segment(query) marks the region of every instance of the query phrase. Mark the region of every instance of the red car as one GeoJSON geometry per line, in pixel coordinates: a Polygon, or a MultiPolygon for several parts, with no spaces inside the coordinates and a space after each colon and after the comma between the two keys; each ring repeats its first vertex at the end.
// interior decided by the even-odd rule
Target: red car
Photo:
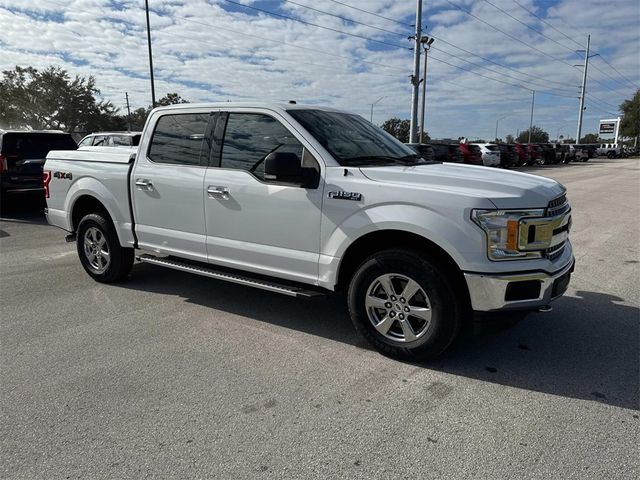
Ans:
{"type": "Polygon", "coordinates": [[[519,166],[528,164],[529,160],[529,156],[528,149],[526,144],[517,143],[515,144],[517,155],[517,165],[519,166]]]}
{"type": "Polygon", "coordinates": [[[464,163],[469,164],[479,165],[483,165],[482,156],[482,151],[478,145],[462,143],[460,145],[460,149],[463,155],[464,163]]]}

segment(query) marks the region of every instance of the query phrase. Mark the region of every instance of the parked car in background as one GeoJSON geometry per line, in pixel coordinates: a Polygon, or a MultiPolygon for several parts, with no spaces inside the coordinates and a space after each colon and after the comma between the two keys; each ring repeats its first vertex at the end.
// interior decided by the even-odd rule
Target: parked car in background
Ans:
{"type": "Polygon", "coordinates": [[[43,192],[43,167],[46,156],[51,150],[75,150],[77,146],[71,135],[62,131],[46,130],[0,130],[0,190],[3,203],[9,200],[9,195],[32,192],[43,192]]]}
{"type": "Polygon", "coordinates": [[[464,163],[476,165],[483,165],[482,155],[482,151],[478,145],[465,143],[460,143],[459,147],[462,153],[464,163]]]}
{"type": "Polygon", "coordinates": [[[500,150],[497,144],[490,143],[473,143],[480,148],[481,152],[482,159],[483,165],[487,166],[491,166],[495,167],[500,166],[500,150]]]}
{"type": "Polygon", "coordinates": [[[79,142],[78,147],[81,148],[90,146],[111,147],[127,147],[138,146],[141,138],[141,132],[97,132],[86,136],[79,142]]]}
{"type": "Polygon", "coordinates": [[[542,158],[542,151],[540,146],[536,144],[527,144],[528,158],[527,165],[534,165],[540,162],[542,158]]]}
{"type": "Polygon", "coordinates": [[[620,157],[621,153],[621,148],[619,144],[600,144],[597,148],[597,156],[605,156],[609,158],[616,158],[620,157]]]}
{"type": "Polygon", "coordinates": [[[566,144],[567,150],[567,151],[565,159],[565,163],[568,163],[572,161],[576,161],[576,149],[574,144],[568,144],[567,146],[566,144]]]}
{"type": "Polygon", "coordinates": [[[570,160],[568,158],[569,148],[567,144],[556,143],[552,145],[555,151],[555,155],[556,159],[555,163],[569,163],[570,160]]]}
{"type": "Polygon", "coordinates": [[[516,143],[515,147],[517,155],[517,166],[527,165],[529,162],[529,152],[528,148],[526,144],[516,143]]]}
{"type": "Polygon", "coordinates": [[[419,143],[406,143],[406,145],[413,149],[417,153],[424,159],[430,161],[434,161],[435,159],[434,150],[431,144],[419,143]]]}
{"type": "Polygon", "coordinates": [[[574,145],[575,155],[575,161],[582,162],[587,162],[591,158],[593,158],[593,149],[588,146],[590,145],[580,144],[574,145]]]}
{"type": "Polygon", "coordinates": [[[514,144],[510,144],[500,143],[498,147],[500,151],[500,167],[507,168],[519,165],[518,153],[514,144]]]}
{"type": "Polygon", "coordinates": [[[537,144],[540,149],[540,157],[538,163],[544,165],[548,165],[556,163],[556,157],[554,147],[550,144],[537,144]]]}
{"type": "Polygon", "coordinates": [[[459,144],[450,142],[442,141],[432,141],[431,146],[433,147],[436,161],[448,162],[457,163],[462,163],[464,160],[462,152],[459,144]]]}

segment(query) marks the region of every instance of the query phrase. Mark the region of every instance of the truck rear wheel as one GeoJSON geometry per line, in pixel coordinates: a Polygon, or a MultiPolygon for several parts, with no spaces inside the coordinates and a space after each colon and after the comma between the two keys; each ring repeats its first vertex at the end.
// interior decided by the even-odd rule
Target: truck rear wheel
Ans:
{"type": "Polygon", "coordinates": [[[392,357],[412,361],[428,360],[442,354],[453,342],[460,330],[466,313],[465,300],[456,295],[455,282],[451,273],[441,262],[417,251],[393,249],[376,253],[361,264],[352,278],[348,294],[349,311],[356,330],[379,351],[392,357]]]}
{"type": "Polygon", "coordinates": [[[123,279],[130,273],[134,260],[134,249],[121,247],[114,227],[109,218],[104,213],[91,213],[82,218],[77,229],[77,249],[80,260],[86,272],[98,282],[109,283],[123,279]]]}

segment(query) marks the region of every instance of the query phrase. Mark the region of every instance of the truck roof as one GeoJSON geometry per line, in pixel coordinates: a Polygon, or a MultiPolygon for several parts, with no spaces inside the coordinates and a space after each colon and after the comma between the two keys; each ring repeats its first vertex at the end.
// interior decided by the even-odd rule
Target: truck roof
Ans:
{"type": "Polygon", "coordinates": [[[190,103],[169,105],[169,106],[156,107],[153,111],[177,110],[181,109],[200,108],[205,108],[218,109],[243,107],[248,108],[264,108],[278,111],[307,109],[335,112],[352,113],[347,111],[324,106],[308,104],[292,103],[264,102],[216,102],[214,103],[190,103]]]}

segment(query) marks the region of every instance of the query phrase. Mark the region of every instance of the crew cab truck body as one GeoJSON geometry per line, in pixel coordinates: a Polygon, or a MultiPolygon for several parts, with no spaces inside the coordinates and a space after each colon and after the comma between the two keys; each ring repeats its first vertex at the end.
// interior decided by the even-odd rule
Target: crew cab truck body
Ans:
{"type": "Polygon", "coordinates": [[[50,153],[45,166],[48,222],[69,232],[68,239],[75,239],[81,263],[89,275],[101,282],[121,281],[130,273],[136,249],[140,261],[295,296],[313,298],[338,290],[347,292],[349,311],[356,329],[380,351],[399,358],[422,359],[442,354],[474,312],[524,312],[541,309],[565,291],[575,263],[568,235],[572,215],[564,187],[555,181],[526,174],[465,165],[426,161],[406,146],[357,115],[317,106],[225,103],[204,105],[186,104],[155,109],[148,118],[137,153],[112,149],[50,153]]]}

